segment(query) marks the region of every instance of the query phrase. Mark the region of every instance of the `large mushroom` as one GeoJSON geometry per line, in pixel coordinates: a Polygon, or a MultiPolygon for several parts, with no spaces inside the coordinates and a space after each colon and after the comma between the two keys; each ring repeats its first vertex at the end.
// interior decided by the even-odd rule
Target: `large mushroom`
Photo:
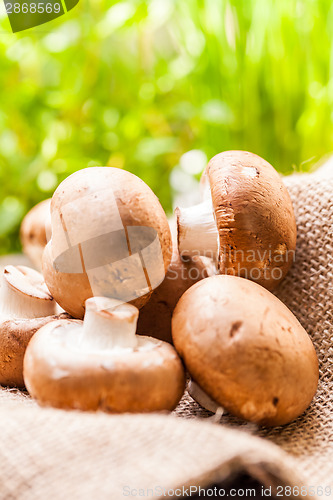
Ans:
{"type": "Polygon", "coordinates": [[[310,338],[296,318],[282,302],[267,290],[252,281],[233,276],[219,275],[205,279],[194,285],[182,296],[175,309],[172,321],[172,333],[175,347],[183,359],[192,378],[211,399],[234,415],[253,422],[269,426],[286,424],[302,414],[310,404],[316,392],[319,374],[317,356],[310,338]]]}
{"type": "Polygon", "coordinates": [[[24,378],[28,392],[42,404],[66,409],[99,410],[118,413],[123,412],[145,412],[165,410],[171,410],[176,406],[184,391],[184,368],[174,348],[167,343],[148,337],[143,337],[135,335],[138,310],[135,306],[112,299],[101,297],[87,299],[84,322],[77,320],[61,320],[48,325],[39,330],[30,343],[26,352],[24,363],[24,378]]]}
{"type": "Polygon", "coordinates": [[[26,348],[31,338],[38,329],[50,322],[69,315],[56,315],[56,304],[46,287],[42,275],[36,271],[24,266],[7,266],[4,270],[1,280],[0,297],[0,384],[15,387],[24,387],[23,372],[23,359],[26,348]]]}
{"type": "Polygon", "coordinates": [[[296,243],[296,224],[291,199],[278,173],[267,161],[252,153],[241,151],[228,151],[217,155],[210,160],[202,177],[203,203],[193,207],[177,210],[179,251],[181,255],[203,255],[214,258],[218,261],[220,273],[240,276],[257,282],[272,291],[286,275],[294,259],[296,243]]]}
{"type": "Polygon", "coordinates": [[[37,270],[41,270],[42,264],[42,258],[43,252],[51,233],[50,209],[51,199],[46,199],[35,206],[27,213],[22,222],[20,230],[20,235],[23,251],[28,257],[37,270]]]}
{"type": "Polygon", "coordinates": [[[81,170],[71,175],[60,184],[52,197],[51,212],[52,237],[45,249],[43,259],[43,272],[47,286],[59,304],[68,312],[76,318],[83,318],[85,300],[93,296],[105,296],[132,303],[141,308],[149,299],[153,290],[162,282],[171,259],[171,236],[166,216],[157,198],[148,186],[140,179],[129,172],[120,169],[108,167],[94,167],[81,170]]]}

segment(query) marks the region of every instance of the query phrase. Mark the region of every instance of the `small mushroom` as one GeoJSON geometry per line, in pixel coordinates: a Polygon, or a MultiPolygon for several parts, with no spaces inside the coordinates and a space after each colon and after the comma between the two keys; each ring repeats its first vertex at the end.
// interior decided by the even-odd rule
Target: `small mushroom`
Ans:
{"type": "Polygon", "coordinates": [[[138,311],[135,306],[112,299],[101,297],[87,299],[84,322],[77,320],[61,320],[45,326],[34,336],[27,349],[24,361],[24,379],[29,393],[41,404],[67,409],[100,410],[117,413],[124,412],[147,412],[165,410],[171,410],[176,406],[184,391],[185,378],[183,366],[174,348],[167,343],[148,337],[143,337],[135,335],[138,311]]]}
{"type": "Polygon", "coordinates": [[[268,426],[283,425],[293,420],[304,412],[311,402],[316,392],[319,377],[317,356],[310,338],[296,318],[282,302],[267,290],[252,281],[233,276],[217,275],[201,281],[193,286],[182,296],[175,309],[172,321],[172,332],[174,344],[192,378],[207,394],[213,400],[230,413],[249,421],[268,426]]]}
{"type": "Polygon", "coordinates": [[[172,249],[170,232],[166,216],[156,196],[142,180],[127,171],[109,167],[94,167],[81,170],[71,175],[60,184],[53,195],[51,203],[51,215],[52,237],[45,249],[43,257],[43,272],[46,283],[56,301],[75,318],[83,318],[85,300],[94,296],[104,296],[132,303],[141,308],[149,299],[153,291],[163,280],[171,259],[172,249]]]}
{"type": "Polygon", "coordinates": [[[1,281],[0,296],[0,384],[15,387],[24,387],[23,372],[23,359],[26,348],[33,334],[42,326],[61,317],[68,317],[68,314],[59,316],[55,315],[56,309],[56,304],[46,287],[42,275],[36,271],[24,266],[7,266],[4,270],[1,281]]]}
{"type": "Polygon", "coordinates": [[[153,336],[154,337],[172,344],[171,323],[172,314],[177,303],[180,298],[187,289],[200,280],[216,273],[216,267],[211,259],[199,256],[191,258],[181,259],[175,244],[172,259],[164,280],[153,292],[149,302],[140,310],[138,324],[138,334],[153,336]]]}
{"type": "Polygon", "coordinates": [[[253,280],[270,290],[276,288],[288,271],[294,259],[296,243],[296,223],[290,196],[278,173],[267,161],[252,153],[241,151],[227,151],[212,158],[208,164],[201,180],[203,202],[196,206],[177,210],[179,253],[183,255],[203,255],[214,258],[218,261],[220,273],[239,276],[253,280]]]}
{"type": "Polygon", "coordinates": [[[50,207],[51,199],[46,199],[35,206],[27,213],[22,222],[20,232],[20,237],[24,253],[28,256],[31,262],[36,268],[37,270],[41,270],[42,266],[42,258],[43,252],[51,232],[50,207]]]}

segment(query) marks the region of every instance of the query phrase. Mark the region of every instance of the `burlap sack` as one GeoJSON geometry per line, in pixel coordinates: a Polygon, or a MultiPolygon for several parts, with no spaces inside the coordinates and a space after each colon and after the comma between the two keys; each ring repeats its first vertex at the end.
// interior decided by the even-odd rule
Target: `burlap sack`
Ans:
{"type": "Polygon", "coordinates": [[[261,487],[271,487],[282,494],[278,498],[314,498],[316,492],[320,498],[333,498],[333,354],[332,349],[333,263],[333,175],[324,174],[297,176],[285,179],[293,200],[298,222],[298,244],[296,262],[277,294],[297,316],[313,339],[320,361],[320,381],[318,393],[310,409],[296,421],[287,426],[270,430],[257,428],[225,415],[219,425],[186,394],[173,415],[134,415],[116,416],[101,414],[87,414],[40,408],[23,393],[3,389],[0,393],[0,499],[41,500],[93,499],[154,498],[188,495],[190,486],[212,487],[217,484],[219,488],[251,488],[251,493],[245,489],[234,498],[253,496],[253,487],[257,489],[257,498],[263,498],[261,487]],[[332,494],[323,488],[332,485],[332,494]],[[295,489],[281,489],[288,485],[295,489]]]}

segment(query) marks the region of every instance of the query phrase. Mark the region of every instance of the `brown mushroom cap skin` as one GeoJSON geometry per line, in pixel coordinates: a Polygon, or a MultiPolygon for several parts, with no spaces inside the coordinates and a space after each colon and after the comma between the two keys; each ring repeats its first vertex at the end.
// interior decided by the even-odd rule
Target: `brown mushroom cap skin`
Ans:
{"type": "Polygon", "coordinates": [[[266,161],[253,153],[242,151],[226,151],[213,157],[208,164],[204,173],[203,185],[208,181],[210,185],[213,204],[219,237],[220,252],[220,273],[240,276],[254,280],[269,290],[275,289],[287,273],[293,261],[296,244],[296,223],[291,200],[288,192],[276,170],[266,161]]]}
{"type": "Polygon", "coordinates": [[[172,332],[175,347],[182,358],[191,376],[208,395],[233,415],[263,425],[272,426],[283,425],[293,420],[303,413],[311,403],[317,388],[319,373],[316,352],[309,336],[289,309],[271,293],[256,283],[239,277],[223,275],[219,275],[205,279],[194,285],[183,295],[176,307],[172,321],[172,332]]]}
{"type": "Polygon", "coordinates": [[[49,225],[49,218],[51,199],[46,199],[36,205],[27,213],[22,222],[20,230],[20,237],[24,253],[26,254],[37,269],[41,269],[42,263],[42,257],[44,249],[47,243],[47,235],[51,233],[51,229],[49,225]]]}
{"type": "Polygon", "coordinates": [[[64,313],[63,314],[29,319],[19,319],[3,322],[0,326],[0,384],[4,386],[24,388],[23,369],[23,360],[26,349],[32,337],[40,328],[49,323],[56,320],[68,318],[68,314],[64,313]]]}
{"type": "Polygon", "coordinates": [[[59,272],[54,268],[50,244],[47,244],[44,251],[42,269],[44,277],[48,287],[57,298],[58,304],[72,316],[75,318],[82,318],[84,314],[84,305],[86,298],[93,296],[93,292],[90,285],[88,277],[86,273],[65,273],[59,272]]]}
{"type": "Polygon", "coordinates": [[[150,351],[136,350],[127,354],[114,354],[111,358],[109,352],[83,352],[74,349],[68,350],[61,339],[68,334],[63,328],[69,325],[79,327],[81,322],[77,320],[68,321],[63,320],[45,326],[37,332],[29,344],[24,361],[24,377],[26,386],[30,394],[42,405],[50,405],[57,408],[93,411],[100,410],[113,413],[132,412],[148,412],[174,409],[184,392],[185,382],[184,368],[174,348],[166,343],[152,339],[156,343],[150,351]]]}
{"type": "MultiPolygon", "coordinates": [[[[71,256],[67,263],[67,270],[73,267],[73,271],[61,272],[54,267],[54,256],[62,253],[66,247],[66,238],[69,238],[66,224],[70,223],[78,232],[83,243],[86,238],[84,234],[85,230],[98,225],[107,232],[114,222],[106,218],[105,214],[110,214],[110,199],[114,195],[117,207],[123,226],[128,229],[132,226],[150,228],[155,231],[159,239],[164,263],[164,275],[170,263],[172,251],[171,236],[166,216],[156,196],[144,182],[133,174],[124,170],[110,167],[93,167],[81,170],[71,175],[60,184],[52,197],[51,209],[52,238],[46,247],[43,257],[43,273],[48,287],[60,306],[76,318],[82,318],[84,314],[84,301],[94,295],[86,269],[75,270],[82,257],[82,250],[78,244],[75,248],[77,254],[71,267],[71,256]],[[69,204],[75,205],[75,202],[86,195],[91,195],[91,199],[84,208],[85,212],[78,213],[75,209],[67,213],[66,223],[63,217],[64,208],[69,204]]],[[[147,292],[128,301],[140,308],[150,299],[152,288],[147,288],[147,292]]],[[[112,283],[117,280],[117,275],[108,277],[110,290],[98,294],[112,297],[112,283]]],[[[96,262],[96,268],[106,263],[96,262]]],[[[113,213],[109,216],[112,220],[113,213]]],[[[119,255],[119,261],[123,257],[119,255]]]]}
{"type": "Polygon", "coordinates": [[[191,259],[189,258],[185,260],[180,257],[175,244],[170,266],[162,283],[154,290],[148,303],[140,310],[137,333],[141,335],[151,336],[167,342],[172,343],[171,322],[173,312],[179,299],[187,289],[200,280],[216,273],[215,267],[211,259],[198,256],[191,259]]]}
{"type": "Polygon", "coordinates": [[[56,304],[46,287],[41,274],[36,271],[25,266],[7,266],[4,270],[2,277],[2,285],[7,291],[6,296],[2,295],[2,302],[7,298],[10,303],[10,310],[6,310],[6,304],[0,304],[0,385],[24,388],[23,371],[23,359],[26,348],[30,340],[37,330],[49,322],[63,318],[68,318],[67,314],[55,315],[56,304]],[[14,313],[17,306],[17,314],[14,313]]]}

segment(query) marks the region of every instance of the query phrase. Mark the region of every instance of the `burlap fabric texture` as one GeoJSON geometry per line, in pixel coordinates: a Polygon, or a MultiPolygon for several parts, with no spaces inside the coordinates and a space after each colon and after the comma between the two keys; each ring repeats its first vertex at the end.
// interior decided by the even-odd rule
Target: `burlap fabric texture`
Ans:
{"type": "Polygon", "coordinates": [[[313,340],[320,360],[320,382],[317,396],[308,411],[293,423],[282,428],[260,429],[224,414],[217,424],[211,414],[201,408],[186,394],[173,415],[124,415],[88,414],[40,408],[23,393],[3,389],[0,393],[1,436],[0,441],[0,499],[49,500],[123,499],[128,497],[147,498],[168,497],[182,493],[177,487],[223,485],[241,486],[240,478],[245,474],[257,480],[260,499],[260,485],[277,487],[292,486],[305,487],[298,495],[297,488],[281,498],[314,498],[314,491],[323,499],[333,498],[317,488],[333,485],[333,349],[332,344],[333,316],[333,174],[329,173],[295,176],[285,179],[293,200],[298,226],[298,236],[296,262],[276,294],[296,315],[313,340]]]}
{"type": "MultiPolygon", "coordinates": [[[[289,425],[272,429],[262,429],[244,425],[236,419],[227,415],[222,417],[221,424],[242,427],[277,444],[295,458],[296,468],[301,471],[304,484],[324,487],[331,484],[333,497],[333,163],[330,168],[324,167],[315,174],[295,175],[284,179],[292,198],[297,221],[298,234],[296,258],[293,266],[275,294],[293,311],[314,342],[320,365],[320,379],[318,391],[313,403],[306,413],[289,425]]],[[[201,409],[189,396],[185,396],[176,411],[179,416],[200,418],[207,417],[209,413],[201,409]]]]}

